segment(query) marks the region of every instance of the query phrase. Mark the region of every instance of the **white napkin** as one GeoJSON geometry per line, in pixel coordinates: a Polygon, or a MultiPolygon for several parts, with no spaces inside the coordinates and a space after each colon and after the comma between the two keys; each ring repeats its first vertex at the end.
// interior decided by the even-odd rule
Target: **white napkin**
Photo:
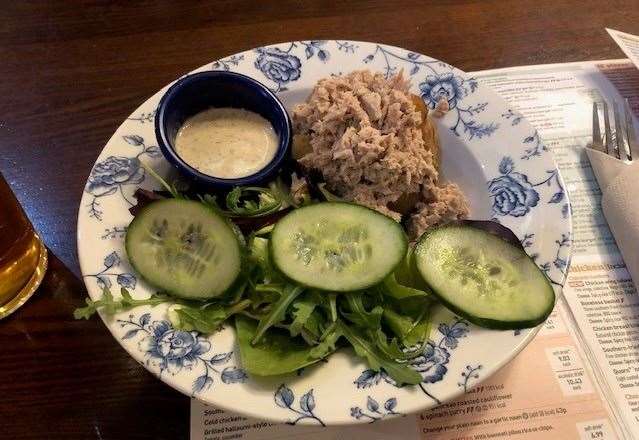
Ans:
{"type": "Polygon", "coordinates": [[[602,193],[601,206],[611,231],[620,250],[627,268],[635,284],[639,289],[639,160],[629,164],[592,148],[585,148],[602,193]]]}

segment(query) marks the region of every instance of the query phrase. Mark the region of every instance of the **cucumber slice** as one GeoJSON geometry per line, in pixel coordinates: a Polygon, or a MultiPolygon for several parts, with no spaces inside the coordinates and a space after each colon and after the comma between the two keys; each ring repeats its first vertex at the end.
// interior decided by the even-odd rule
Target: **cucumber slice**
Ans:
{"type": "Polygon", "coordinates": [[[401,226],[391,219],[371,209],[358,205],[342,202],[327,202],[312,205],[295,210],[279,220],[272,232],[270,246],[272,260],[277,268],[286,276],[303,285],[328,291],[352,291],[367,288],[382,281],[402,261],[407,249],[407,239],[401,226]]]}
{"type": "Polygon", "coordinates": [[[486,231],[468,225],[442,225],[427,231],[420,239],[415,251],[415,260],[418,271],[437,296],[449,309],[482,327],[501,329],[513,329],[533,327],[544,321],[552,311],[555,301],[555,295],[552,286],[547,278],[525,251],[486,231]]]}
{"type": "Polygon", "coordinates": [[[190,299],[204,299],[218,296],[231,286],[240,273],[241,265],[241,252],[238,239],[226,220],[199,202],[177,199],[169,199],[154,202],[143,209],[129,225],[126,236],[126,251],[131,264],[148,283],[175,296],[190,299]]]}

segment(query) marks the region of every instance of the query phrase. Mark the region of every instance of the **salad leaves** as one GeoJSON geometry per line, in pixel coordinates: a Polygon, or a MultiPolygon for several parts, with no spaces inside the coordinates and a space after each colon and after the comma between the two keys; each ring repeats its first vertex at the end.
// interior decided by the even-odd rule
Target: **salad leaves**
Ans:
{"type": "Polygon", "coordinates": [[[293,338],[284,330],[275,328],[269,330],[268,335],[255,345],[250,342],[255,339],[257,328],[256,321],[241,315],[235,319],[235,326],[240,347],[243,366],[249,373],[258,376],[270,376],[291,373],[317,362],[330,353],[330,349],[319,352],[299,338],[293,338]]]}
{"type": "MultiPolygon", "coordinates": [[[[224,295],[203,302],[182,300],[160,292],[146,299],[136,299],[124,288],[116,299],[106,287],[100,300],[87,300],[87,305],[74,311],[75,319],[87,319],[99,310],[108,316],[142,305],[168,304],[167,315],[176,329],[212,334],[226,324],[234,325],[243,366],[249,373],[258,376],[269,376],[294,372],[320,361],[342,347],[349,347],[375,371],[384,370],[398,385],[419,383],[422,377],[408,366],[408,360],[420,354],[427,341],[430,325],[431,294],[415,273],[410,251],[400,267],[379,284],[362,291],[336,293],[310,289],[285,278],[270,261],[269,242],[274,222],[289,210],[297,206],[285,184],[279,179],[267,188],[255,187],[236,188],[227,193],[220,204],[215,194],[195,195],[178,191],[176,186],[168,184],[151,172],[167,190],[163,193],[144,191],[137,193],[139,206],[167,197],[185,198],[199,201],[223,216],[242,230],[240,240],[244,249],[244,268],[241,276],[224,295]]],[[[321,183],[315,186],[315,192],[328,201],[337,199],[321,183]]]]}
{"type": "Polygon", "coordinates": [[[421,376],[415,371],[408,366],[397,362],[380,351],[376,344],[371,341],[357,329],[347,325],[338,320],[338,329],[346,338],[353,347],[357,355],[366,359],[371,369],[378,371],[383,368],[389,376],[399,384],[417,384],[421,382],[421,376]]]}
{"type": "Polygon", "coordinates": [[[212,303],[208,303],[198,306],[176,305],[171,307],[168,312],[169,319],[174,327],[182,330],[191,331],[197,331],[208,334],[213,333],[218,330],[223,323],[229,318],[247,308],[252,303],[247,298],[234,304],[227,306],[220,304],[212,303]]]}
{"type": "Polygon", "coordinates": [[[287,310],[292,302],[304,289],[303,287],[291,285],[289,284],[284,287],[278,300],[274,303],[272,305],[269,312],[265,316],[260,319],[253,339],[251,343],[253,345],[257,344],[262,338],[267,330],[275,324],[282,322],[285,319],[287,310]]]}
{"type": "Polygon", "coordinates": [[[116,300],[108,287],[104,287],[102,293],[101,299],[94,301],[87,297],[85,301],[87,306],[74,309],[74,319],[88,319],[100,309],[107,315],[112,315],[119,312],[128,310],[132,308],[144,305],[149,305],[153,306],[168,302],[173,302],[174,298],[167,295],[157,294],[145,299],[133,299],[127,289],[123,287],[121,289],[121,297],[116,300]]]}
{"type": "Polygon", "coordinates": [[[314,301],[307,299],[293,302],[291,313],[293,320],[290,327],[290,332],[293,337],[300,335],[304,329],[306,325],[315,327],[316,322],[311,319],[311,317],[317,305],[314,301]]]}

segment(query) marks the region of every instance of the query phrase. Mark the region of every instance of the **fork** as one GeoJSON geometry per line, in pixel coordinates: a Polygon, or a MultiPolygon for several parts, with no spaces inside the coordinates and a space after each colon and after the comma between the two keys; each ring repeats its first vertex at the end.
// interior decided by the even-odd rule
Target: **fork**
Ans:
{"type": "Polygon", "coordinates": [[[633,125],[632,116],[628,99],[627,97],[624,101],[623,112],[623,122],[620,114],[617,102],[613,101],[612,116],[609,106],[604,100],[603,104],[604,129],[604,137],[602,137],[599,119],[598,103],[593,101],[593,134],[592,147],[609,155],[621,159],[622,153],[628,161],[632,161],[634,157],[639,157],[639,147],[633,125]],[[614,135],[610,125],[611,117],[614,121],[614,135]]]}

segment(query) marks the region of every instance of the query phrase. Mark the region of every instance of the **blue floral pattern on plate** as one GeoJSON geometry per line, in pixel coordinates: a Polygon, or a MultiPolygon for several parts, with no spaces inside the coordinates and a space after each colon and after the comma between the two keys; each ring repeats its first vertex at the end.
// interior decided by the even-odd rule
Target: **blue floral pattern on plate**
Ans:
{"type": "Polygon", "coordinates": [[[214,61],[211,66],[213,70],[224,70],[229,71],[233,66],[238,66],[240,62],[244,60],[244,55],[241,54],[237,55],[233,55],[227,58],[222,59],[214,61]]]}
{"type": "Polygon", "coordinates": [[[227,366],[221,370],[216,366],[228,363],[232,356],[232,352],[213,354],[208,353],[212,347],[211,341],[197,332],[175,330],[167,320],[152,321],[150,313],[146,313],[136,319],[132,313],[126,320],[118,319],[120,326],[127,329],[122,339],[132,339],[140,334],[144,335],[138,342],[138,347],[145,357],[147,366],[159,370],[160,375],[166,372],[174,376],[185,370],[191,370],[196,367],[204,367],[203,372],[192,382],[192,389],[193,395],[207,390],[214,384],[213,375],[218,376],[224,384],[244,383],[248,377],[244,370],[233,366],[227,366]]]}
{"type": "Polygon", "coordinates": [[[100,288],[111,288],[112,284],[112,278],[115,277],[116,282],[122,287],[129,289],[135,289],[137,283],[137,279],[135,275],[127,271],[117,270],[122,261],[117,252],[113,251],[104,257],[102,270],[92,273],[88,273],[83,275],[84,278],[94,278],[100,288]]]}
{"type": "MultiPolygon", "coordinates": [[[[551,154],[533,127],[517,112],[472,76],[440,61],[412,51],[380,44],[342,40],[316,40],[289,42],[233,54],[201,67],[198,71],[214,69],[233,71],[254,77],[278,93],[288,109],[309,94],[317,80],[332,74],[341,74],[360,69],[370,69],[390,76],[402,70],[412,84],[411,88],[431,109],[445,99],[450,111],[436,122],[448,158],[443,161],[445,173],[447,164],[471,161],[480,165],[466,186],[481,192],[474,205],[480,209],[479,217],[493,218],[514,230],[525,248],[560,292],[570,260],[571,234],[570,207],[564,185],[551,154]]],[[[282,422],[317,425],[360,423],[424,410],[460,394],[491,375],[535,334],[535,329],[501,332],[476,328],[443,309],[437,307],[430,340],[411,364],[422,376],[421,388],[397,387],[384,372],[374,372],[348,354],[340,351],[328,359],[328,363],[306,368],[304,373],[271,383],[248,377],[241,367],[231,328],[206,336],[171,328],[164,305],[141,307],[104,321],[130,355],[168,384],[211,405],[218,405],[252,416],[282,422]]],[[[161,90],[131,114],[110,140],[92,169],[82,198],[78,222],[78,250],[82,272],[90,296],[97,300],[103,286],[126,287],[136,299],[148,296],[153,290],[128,267],[123,243],[134,191],[139,187],[157,188],[155,180],[146,178],[144,163],[166,178],[171,169],[158,151],[153,124],[161,90]]],[[[450,180],[464,177],[453,171],[450,180]]],[[[111,289],[116,297],[119,289],[111,289]]]]}
{"type": "MultiPolygon", "coordinates": [[[[422,382],[419,386],[424,394],[437,403],[441,403],[440,399],[431,394],[427,389],[424,384],[430,384],[438,382],[442,380],[448,371],[447,365],[450,359],[452,350],[457,349],[460,338],[465,338],[469,332],[470,328],[469,324],[462,319],[456,318],[452,323],[448,324],[444,323],[440,323],[438,327],[440,338],[438,342],[428,341],[424,347],[422,354],[413,358],[408,364],[422,376],[422,382]]],[[[361,373],[354,383],[357,388],[368,388],[379,384],[381,380],[396,386],[395,382],[382,370],[378,372],[368,369],[361,373]]]]}
{"type": "Polygon", "coordinates": [[[475,366],[467,365],[464,370],[461,374],[462,380],[458,382],[458,386],[463,388],[464,392],[468,392],[470,388],[470,383],[472,379],[479,379],[479,372],[482,367],[481,363],[475,366]]]}
{"type": "Polygon", "coordinates": [[[435,108],[440,100],[446,100],[450,112],[456,116],[455,121],[449,128],[456,136],[467,135],[469,140],[491,136],[499,127],[499,123],[493,121],[485,123],[478,121],[477,116],[487,109],[488,102],[478,102],[468,105],[462,105],[462,101],[469,95],[473,94],[479,87],[478,81],[474,78],[457,74],[452,66],[437,60],[430,59],[414,52],[409,52],[404,55],[381,45],[376,45],[375,51],[364,58],[364,63],[370,63],[380,56],[384,61],[384,71],[387,78],[398,73],[399,69],[410,68],[409,75],[413,77],[425,69],[428,73],[424,81],[419,84],[420,94],[429,107],[435,108]]]}
{"type": "Polygon", "coordinates": [[[528,214],[532,208],[536,206],[540,199],[539,193],[534,188],[543,185],[555,188],[555,191],[547,201],[547,203],[554,204],[562,202],[565,197],[565,192],[557,169],[549,170],[546,171],[546,178],[536,183],[531,183],[527,175],[514,171],[514,162],[511,157],[507,156],[500,161],[498,169],[501,176],[495,178],[488,182],[488,189],[490,196],[493,200],[493,211],[495,215],[520,217],[528,214]]]}
{"type": "Polygon", "coordinates": [[[299,409],[294,408],[295,396],[292,390],[284,384],[281,384],[275,392],[274,395],[274,402],[279,407],[287,410],[295,414],[295,419],[285,421],[287,424],[294,425],[301,421],[314,421],[320,425],[325,426],[324,422],[314,414],[315,406],[316,408],[315,398],[313,394],[313,389],[311,389],[302,395],[299,401],[299,409]]]}
{"type": "MultiPolygon", "coordinates": [[[[301,71],[302,63],[300,57],[293,54],[295,48],[303,48],[304,52],[304,56],[307,61],[315,56],[325,64],[330,58],[330,51],[325,47],[327,42],[322,40],[312,40],[307,42],[303,41],[291,42],[285,50],[275,47],[262,47],[255,50],[258,55],[254,62],[255,68],[276,85],[274,92],[282,92],[288,90],[285,86],[289,82],[298,80],[301,75],[301,71]]],[[[353,53],[356,48],[356,46],[347,42],[338,43],[338,50],[353,53]]]]}
{"type": "Polygon", "coordinates": [[[144,155],[154,158],[161,157],[161,152],[156,145],[147,146],[143,137],[136,134],[122,136],[124,141],[131,146],[141,149],[134,157],[114,156],[108,156],[105,160],[95,163],[84,191],[92,195],[91,201],[87,204],[89,216],[101,222],[103,213],[99,199],[119,192],[124,201],[131,206],[134,204],[124,192],[124,187],[138,185],[145,180],[145,172],[140,161],[144,155]]]}
{"type": "MultiPolygon", "coordinates": [[[[528,149],[527,147],[524,153],[521,157],[521,159],[528,160],[532,158],[541,156],[542,152],[549,151],[542,141],[536,129],[533,134],[524,138],[523,143],[532,145],[528,149]]],[[[512,118],[513,122],[521,120],[521,116],[512,118]]]]}
{"type": "Polygon", "coordinates": [[[152,124],[154,121],[156,113],[156,109],[152,111],[148,112],[142,112],[136,115],[132,115],[127,118],[128,121],[135,121],[141,124],[152,124]]]}
{"type": "Polygon", "coordinates": [[[357,420],[369,420],[369,423],[373,423],[388,416],[402,416],[405,414],[395,411],[397,404],[397,398],[393,397],[389,398],[380,406],[377,400],[368,395],[366,401],[366,406],[364,409],[359,406],[350,407],[350,416],[357,420]]]}
{"type": "Polygon", "coordinates": [[[500,163],[498,168],[501,176],[493,179],[488,183],[488,188],[490,196],[493,200],[493,211],[495,215],[520,217],[527,215],[531,208],[535,207],[539,201],[539,193],[534,189],[534,185],[530,183],[527,176],[514,171],[514,161],[509,157],[504,157],[500,163]]]}
{"type": "Polygon", "coordinates": [[[523,119],[523,115],[520,113],[511,109],[507,109],[507,111],[501,114],[501,117],[509,121],[512,126],[518,125],[523,119]]]}
{"type": "Polygon", "coordinates": [[[288,50],[284,51],[278,48],[262,48],[256,49],[258,56],[254,62],[255,68],[261,71],[266,77],[277,85],[276,92],[285,91],[284,85],[299,78],[301,74],[301,60],[296,56],[289,53],[295,46],[293,42],[288,50]]]}

